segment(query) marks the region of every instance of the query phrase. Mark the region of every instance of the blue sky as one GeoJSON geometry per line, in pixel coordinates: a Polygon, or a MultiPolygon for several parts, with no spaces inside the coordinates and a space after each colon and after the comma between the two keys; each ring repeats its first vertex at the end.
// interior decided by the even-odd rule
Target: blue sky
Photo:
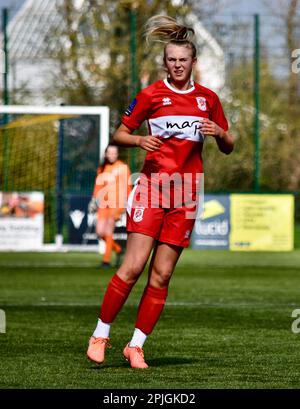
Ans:
{"type": "Polygon", "coordinates": [[[222,10],[220,14],[228,14],[237,13],[246,14],[265,13],[267,12],[266,8],[261,0],[225,0],[222,2],[226,5],[222,10]]]}
{"type": "MultiPolygon", "coordinates": [[[[223,0],[222,2],[225,6],[222,11],[221,14],[243,13],[247,14],[262,13],[269,13],[265,5],[263,0],[223,0]]],[[[6,7],[11,8],[15,8],[19,5],[26,1],[24,0],[0,0],[0,8],[6,7]]],[[[272,5],[273,4],[278,4],[278,0],[271,0],[267,2],[272,5]]],[[[215,0],[204,0],[204,2],[208,2],[209,4],[213,4],[215,0]]]]}
{"type": "MultiPolygon", "coordinates": [[[[235,0],[224,0],[224,3],[227,3],[226,7],[227,11],[224,9],[223,13],[239,11],[246,14],[251,13],[260,12],[265,10],[263,3],[261,0],[239,0],[241,1],[235,0]]],[[[6,7],[10,8],[14,8],[25,1],[26,0],[0,0],[0,8],[6,7]]],[[[213,0],[210,1],[213,2],[213,0]]]]}

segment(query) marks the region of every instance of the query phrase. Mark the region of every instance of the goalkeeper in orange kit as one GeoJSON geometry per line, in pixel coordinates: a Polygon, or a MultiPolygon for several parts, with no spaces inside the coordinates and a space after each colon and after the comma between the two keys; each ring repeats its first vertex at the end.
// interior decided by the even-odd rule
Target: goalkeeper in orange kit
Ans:
{"type": "Polygon", "coordinates": [[[115,223],[121,216],[125,209],[128,195],[131,189],[130,178],[130,172],[129,168],[125,163],[118,159],[118,147],[113,145],[109,144],[105,151],[104,163],[98,166],[92,198],[89,204],[88,209],[90,213],[97,212],[97,219],[96,230],[97,236],[105,241],[105,252],[102,261],[101,268],[107,268],[111,267],[111,257],[113,250],[116,254],[116,265],[120,265],[120,258],[122,251],[121,246],[113,240],[113,236],[115,227],[115,223]]]}

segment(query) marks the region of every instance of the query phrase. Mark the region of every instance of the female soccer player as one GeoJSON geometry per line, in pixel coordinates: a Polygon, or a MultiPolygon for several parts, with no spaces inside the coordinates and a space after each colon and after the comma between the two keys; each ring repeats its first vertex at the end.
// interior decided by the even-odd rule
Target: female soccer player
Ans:
{"type": "MultiPolygon", "coordinates": [[[[128,237],[126,251],[123,263],[111,280],[104,295],[97,326],[90,340],[87,355],[90,360],[99,363],[104,362],[105,350],[108,346],[110,326],[125,302],[132,288],[140,276],[152,252],[147,284],[139,304],[133,337],[123,350],[123,355],[133,368],[148,368],[144,359],[143,346],[147,337],[153,330],[163,309],[167,296],[169,282],[177,262],[183,249],[188,246],[195,219],[188,216],[198,185],[197,175],[202,172],[201,152],[206,135],[214,138],[220,151],[228,155],[233,149],[233,138],[228,132],[228,125],[219,98],[213,91],[193,82],[192,71],[196,63],[196,48],[189,38],[193,34],[193,30],[177,23],[174,19],[164,16],[154,16],[147,23],[147,38],[166,42],[164,49],[164,65],[168,75],[166,79],[157,81],[140,92],[122,116],[122,123],[114,134],[114,142],[126,147],[137,146],[147,151],[141,178],[132,191],[128,201],[127,216],[127,225],[128,237]],[[181,184],[174,183],[168,192],[164,192],[165,185],[160,181],[163,174],[178,180],[192,174],[193,178],[188,184],[187,199],[179,206],[175,206],[175,196],[181,184]],[[147,136],[133,135],[133,131],[139,128],[144,120],[147,120],[150,132],[147,136]],[[164,205],[168,198],[171,204],[164,205]]],[[[179,198],[186,194],[181,192],[179,198]]]]}
{"type": "Polygon", "coordinates": [[[128,180],[130,176],[130,172],[128,166],[123,162],[118,159],[118,147],[111,144],[106,147],[104,163],[98,167],[92,198],[89,204],[89,211],[93,212],[97,211],[97,219],[96,230],[97,236],[105,241],[105,253],[102,262],[102,268],[108,268],[112,265],[110,263],[112,251],[116,251],[117,257],[116,264],[119,264],[119,257],[122,251],[122,247],[113,240],[113,235],[115,227],[115,223],[120,217],[123,212],[127,201],[127,197],[130,190],[130,184],[128,180]]]}

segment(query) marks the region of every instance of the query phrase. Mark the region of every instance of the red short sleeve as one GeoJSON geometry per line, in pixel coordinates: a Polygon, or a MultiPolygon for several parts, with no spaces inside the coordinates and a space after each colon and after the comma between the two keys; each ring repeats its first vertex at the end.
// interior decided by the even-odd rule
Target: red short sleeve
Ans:
{"type": "Polygon", "coordinates": [[[215,96],[211,112],[210,119],[226,131],[228,130],[228,122],[226,118],[220,101],[217,95],[215,93],[214,98],[215,96]]]}
{"type": "Polygon", "coordinates": [[[151,114],[151,96],[143,89],[134,99],[125,111],[122,117],[122,123],[126,126],[133,130],[137,129],[142,125],[143,121],[149,118],[151,114]]]}

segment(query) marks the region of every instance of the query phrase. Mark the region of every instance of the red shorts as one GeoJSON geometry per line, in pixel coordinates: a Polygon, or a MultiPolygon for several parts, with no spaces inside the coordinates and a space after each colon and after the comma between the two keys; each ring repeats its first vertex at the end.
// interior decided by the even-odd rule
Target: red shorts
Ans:
{"type": "MultiPolygon", "coordinates": [[[[138,183],[132,191],[128,199],[127,214],[127,231],[145,234],[161,242],[176,245],[182,247],[188,247],[195,220],[196,205],[187,205],[175,206],[171,199],[168,207],[162,205],[154,207],[149,202],[148,198],[144,200],[140,199],[143,195],[140,183],[138,183]]],[[[163,193],[158,191],[153,195],[160,196],[160,204],[163,193]]],[[[151,187],[149,185],[148,193],[148,197],[150,197],[149,191],[151,187]]],[[[193,202],[195,199],[196,194],[193,194],[193,202]]]]}

